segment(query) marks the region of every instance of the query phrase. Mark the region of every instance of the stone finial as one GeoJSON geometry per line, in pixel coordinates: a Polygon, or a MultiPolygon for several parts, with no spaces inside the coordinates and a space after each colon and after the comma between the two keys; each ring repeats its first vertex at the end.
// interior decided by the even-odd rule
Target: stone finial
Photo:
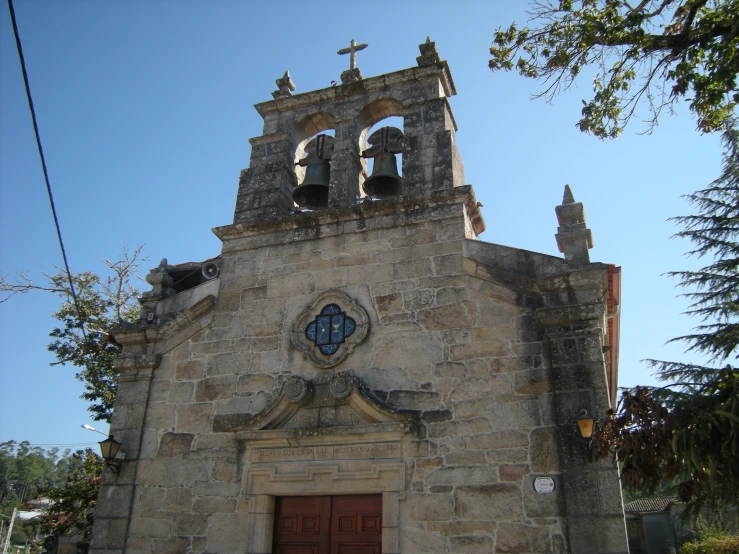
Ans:
{"type": "Polygon", "coordinates": [[[151,302],[155,302],[176,294],[176,290],[171,288],[174,283],[172,277],[168,274],[167,265],[167,259],[163,258],[158,267],[152,270],[146,277],[146,281],[152,286],[152,290],[142,293],[142,301],[151,302]]]}
{"type": "Polygon", "coordinates": [[[562,205],[568,204],[574,204],[575,202],[574,196],[568,183],[567,185],[566,183],[564,191],[562,205]]]}
{"type": "Polygon", "coordinates": [[[555,235],[560,253],[564,253],[566,262],[572,265],[585,265],[590,263],[588,250],[593,247],[593,243],[591,230],[587,228],[584,207],[581,202],[576,202],[570,187],[566,185],[564,191],[562,204],[555,208],[559,225],[557,234],[555,235]]]}
{"type": "Polygon", "coordinates": [[[292,96],[292,91],[296,91],[296,86],[292,80],[290,76],[289,70],[286,70],[284,74],[281,78],[276,79],[276,85],[278,86],[278,90],[273,92],[272,95],[275,99],[279,98],[288,97],[292,96]]]}
{"type": "Polygon", "coordinates": [[[360,70],[356,65],[356,53],[368,47],[368,43],[356,44],[355,39],[351,38],[350,45],[348,48],[344,48],[337,51],[337,55],[344,55],[349,54],[349,69],[341,74],[341,78],[342,84],[348,84],[354,82],[360,81],[363,77],[360,70]]]}
{"type": "Polygon", "coordinates": [[[418,66],[427,66],[436,64],[440,62],[440,58],[434,42],[431,41],[429,36],[424,43],[419,45],[421,56],[416,58],[418,66]]]}

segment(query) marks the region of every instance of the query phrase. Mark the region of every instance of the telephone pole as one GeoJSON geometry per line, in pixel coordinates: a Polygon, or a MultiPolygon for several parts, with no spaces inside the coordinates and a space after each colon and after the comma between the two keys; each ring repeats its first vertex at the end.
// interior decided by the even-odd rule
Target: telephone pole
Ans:
{"type": "Polygon", "coordinates": [[[7,533],[3,547],[2,554],[6,554],[9,544],[14,522],[16,516],[17,508],[13,508],[13,511],[10,520],[7,533]]]}

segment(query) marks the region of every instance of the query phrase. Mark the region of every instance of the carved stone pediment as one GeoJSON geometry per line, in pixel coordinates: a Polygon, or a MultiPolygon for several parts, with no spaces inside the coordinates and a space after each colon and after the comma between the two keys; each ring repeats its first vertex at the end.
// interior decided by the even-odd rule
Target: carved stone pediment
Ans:
{"type": "Polygon", "coordinates": [[[214,421],[214,432],[264,431],[279,430],[298,432],[322,432],[328,429],[337,434],[351,433],[362,429],[366,432],[368,427],[376,429],[387,427],[397,427],[408,431],[415,422],[410,415],[398,413],[381,405],[367,394],[357,379],[342,371],[329,379],[320,379],[312,382],[297,376],[292,376],[285,382],[279,395],[272,403],[256,415],[242,414],[224,414],[216,415],[214,421]]]}
{"type": "Polygon", "coordinates": [[[111,334],[117,343],[124,346],[139,344],[148,344],[166,341],[185,329],[213,310],[216,300],[216,295],[208,294],[197,302],[183,310],[169,315],[157,325],[152,325],[147,323],[137,324],[127,324],[112,330],[111,334]]]}

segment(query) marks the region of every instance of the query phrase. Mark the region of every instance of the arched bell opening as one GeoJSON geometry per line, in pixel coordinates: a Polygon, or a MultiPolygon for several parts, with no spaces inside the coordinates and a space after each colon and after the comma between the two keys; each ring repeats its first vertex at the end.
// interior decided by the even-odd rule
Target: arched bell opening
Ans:
{"type": "Polygon", "coordinates": [[[381,120],[366,130],[362,154],[362,159],[367,161],[367,176],[362,185],[363,196],[372,199],[390,198],[400,196],[402,192],[402,162],[403,140],[403,117],[391,116],[381,120]]]}
{"type": "MultiPolygon", "coordinates": [[[[377,141],[376,132],[384,127],[391,127],[399,130],[402,138],[405,110],[403,104],[397,99],[390,97],[376,99],[365,106],[360,113],[359,119],[364,129],[360,137],[360,147],[363,172],[360,189],[360,195],[364,198],[381,198],[375,194],[374,187],[370,187],[371,195],[365,188],[366,182],[372,178],[375,167],[375,161],[377,150],[370,140],[377,141]]],[[[383,167],[392,167],[392,157],[384,154],[382,162],[383,167]]],[[[397,167],[402,169],[401,153],[393,153],[397,167]]],[[[392,132],[389,137],[396,137],[396,133],[392,132]]],[[[378,140],[382,143],[382,135],[378,140]]],[[[399,186],[396,192],[400,192],[399,186]]]]}
{"type": "Polygon", "coordinates": [[[297,132],[305,138],[299,143],[295,157],[295,169],[298,185],[293,192],[293,201],[301,208],[311,210],[326,208],[328,205],[331,156],[333,152],[335,119],[332,115],[325,112],[318,112],[305,117],[299,123],[297,132]]]}

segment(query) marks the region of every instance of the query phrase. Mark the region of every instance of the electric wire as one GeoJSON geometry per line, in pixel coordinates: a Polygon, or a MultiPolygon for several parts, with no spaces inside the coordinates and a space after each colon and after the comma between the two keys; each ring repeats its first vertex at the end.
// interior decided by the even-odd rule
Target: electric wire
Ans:
{"type": "Polygon", "coordinates": [[[12,0],[8,0],[8,5],[21,67],[27,99],[31,115],[36,140],[51,208],[65,269],[70,287],[71,294],[77,313],[80,324],[80,328],[85,339],[86,335],[82,313],[76,294],[69,266],[56,211],[49,178],[46,163],[39,132],[36,115],[31,93],[22,47],[16,20],[14,8],[12,0]]]}
{"type": "Polygon", "coordinates": [[[29,443],[28,446],[32,448],[41,447],[60,447],[83,446],[90,446],[99,443],[95,442],[86,442],[82,443],[47,443],[33,444],[29,443]]]}

